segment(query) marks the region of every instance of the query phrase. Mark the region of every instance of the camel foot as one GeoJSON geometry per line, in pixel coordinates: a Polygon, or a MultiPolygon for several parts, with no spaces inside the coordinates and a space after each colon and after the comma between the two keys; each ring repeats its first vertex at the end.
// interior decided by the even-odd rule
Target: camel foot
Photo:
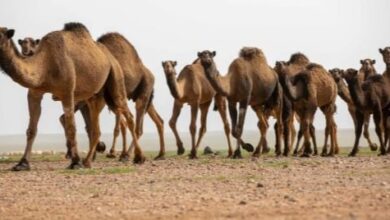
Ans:
{"type": "Polygon", "coordinates": [[[80,162],[80,161],[76,162],[71,162],[71,164],[66,168],[69,169],[76,170],[77,169],[81,169],[82,167],[81,163],[80,162]]]}
{"type": "Polygon", "coordinates": [[[128,162],[130,158],[130,155],[126,153],[122,153],[119,158],[119,161],[122,162],[128,162]]]}
{"type": "Polygon", "coordinates": [[[378,145],[375,143],[374,143],[369,146],[371,151],[377,151],[378,149],[378,145]]]}
{"type": "Polygon", "coordinates": [[[248,152],[253,152],[254,150],[253,144],[252,146],[250,143],[246,143],[242,145],[242,148],[248,152]]]}
{"type": "Polygon", "coordinates": [[[191,153],[189,155],[189,159],[198,159],[196,151],[191,151],[191,153]]]}
{"type": "Polygon", "coordinates": [[[275,155],[278,157],[282,155],[280,154],[282,154],[280,150],[275,150],[275,155]]]}
{"type": "Polygon", "coordinates": [[[165,160],[165,158],[164,153],[161,153],[155,157],[154,160],[165,160]]]}
{"type": "Polygon", "coordinates": [[[334,153],[328,152],[330,153],[326,154],[326,157],[334,157],[336,155],[334,153]]]}
{"type": "Polygon", "coordinates": [[[298,155],[298,151],[294,150],[293,155],[295,157],[299,156],[298,155]]]}
{"type": "Polygon", "coordinates": [[[82,163],[83,163],[84,168],[91,168],[92,166],[91,165],[91,161],[90,161],[86,159],[84,159],[82,163]]]}
{"type": "Polygon", "coordinates": [[[67,152],[65,156],[66,159],[71,159],[71,151],[69,150],[67,150],[67,152]]]}
{"type": "Polygon", "coordinates": [[[230,150],[229,149],[227,158],[231,158],[233,156],[233,152],[234,151],[230,150]]]}
{"type": "Polygon", "coordinates": [[[144,157],[141,153],[140,155],[135,155],[134,160],[133,158],[133,163],[138,164],[142,164],[144,163],[146,159],[145,156],[144,157]]]}
{"type": "Polygon", "coordinates": [[[104,153],[106,149],[106,146],[104,142],[102,141],[100,141],[96,146],[96,151],[99,153],[104,153]]]}
{"type": "Polygon", "coordinates": [[[13,171],[28,171],[30,170],[30,166],[28,161],[24,158],[20,160],[21,161],[10,169],[13,171]]]}
{"type": "Polygon", "coordinates": [[[116,156],[115,152],[110,151],[106,156],[108,158],[116,158],[116,156]]]}
{"type": "Polygon", "coordinates": [[[242,158],[241,151],[239,150],[235,150],[232,158],[235,159],[242,159],[243,157],[242,158]]]}
{"type": "Polygon", "coordinates": [[[283,155],[283,156],[288,157],[289,153],[289,150],[284,150],[283,155]]]}
{"type": "Polygon", "coordinates": [[[381,149],[381,152],[377,155],[380,156],[385,156],[387,153],[385,149],[381,149]]]}
{"type": "Polygon", "coordinates": [[[309,158],[311,155],[311,153],[305,152],[303,153],[302,153],[300,157],[305,158],[309,158]]]}
{"type": "Polygon", "coordinates": [[[259,158],[261,154],[259,152],[255,152],[252,154],[252,158],[259,158]]]}
{"type": "Polygon", "coordinates": [[[316,156],[318,155],[318,152],[315,148],[313,155],[316,156]]]}
{"type": "Polygon", "coordinates": [[[183,155],[185,152],[185,148],[181,146],[179,148],[178,146],[177,155],[183,155]]]}
{"type": "Polygon", "coordinates": [[[272,150],[267,146],[264,147],[263,145],[262,154],[266,154],[270,152],[272,150]]]}
{"type": "Polygon", "coordinates": [[[347,155],[350,157],[355,157],[358,152],[357,150],[353,150],[347,155]]]}

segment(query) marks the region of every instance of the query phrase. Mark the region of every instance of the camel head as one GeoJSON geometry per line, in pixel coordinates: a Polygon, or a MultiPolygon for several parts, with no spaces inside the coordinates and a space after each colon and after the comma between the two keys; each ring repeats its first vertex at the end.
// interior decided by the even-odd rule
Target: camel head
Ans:
{"type": "Polygon", "coordinates": [[[386,47],[383,49],[380,48],[379,51],[382,55],[383,57],[383,61],[388,65],[390,65],[390,47],[386,47]]]}
{"type": "Polygon", "coordinates": [[[15,31],[14,29],[9,29],[1,27],[0,28],[0,50],[5,48],[11,45],[11,40],[14,35],[15,31]]]}
{"type": "Polygon", "coordinates": [[[214,62],[213,59],[216,55],[216,51],[212,51],[212,52],[208,50],[205,50],[201,52],[197,52],[199,53],[197,54],[199,59],[200,59],[202,66],[206,68],[207,67],[211,66],[213,63],[214,62]]]}
{"type": "Polygon", "coordinates": [[[344,73],[344,71],[338,68],[334,68],[334,69],[329,70],[329,72],[333,78],[336,83],[337,83],[341,80],[342,80],[344,73]]]}
{"type": "Polygon", "coordinates": [[[168,75],[176,75],[176,72],[175,67],[177,64],[177,62],[175,61],[163,61],[162,64],[164,71],[165,74],[168,75]]]}
{"type": "Polygon", "coordinates": [[[353,80],[357,80],[358,78],[358,71],[356,69],[350,68],[346,70],[345,70],[343,74],[342,75],[344,79],[348,82],[352,81],[353,80]]]}
{"type": "Polygon", "coordinates": [[[285,74],[286,74],[287,68],[287,64],[288,66],[287,62],[283,61],[276,61],[274,68],[274,69],[277,73],[279,77],[280,77],[285,74]]]}
{"type": "Polygon", "coordinates": [[[40,39],[33,40],[35,39],[32,38],[26,38],[22,40],[20,39],[18,40],[18,44],[20,45],[22,50],[22,54],[25,56],[32,56],[35,52],[39,44],[40,40],[40,39]]]}
{"type": "Polygon", "coordinates": [[[367,59],[363,59],[365,60],[360,60],[360,62],[362,66],[361,65],[361,70],[364,72],[375,72],[374,64],[377,62],[375,60],[367,59]]]}

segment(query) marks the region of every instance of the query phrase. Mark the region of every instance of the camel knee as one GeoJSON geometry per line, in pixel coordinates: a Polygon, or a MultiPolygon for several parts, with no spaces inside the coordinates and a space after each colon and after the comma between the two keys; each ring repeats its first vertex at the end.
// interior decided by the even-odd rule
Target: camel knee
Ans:
{"type": "Polygon", "coordinates": [[[63,127],[65,124],[65,115],[64,114],[60,116],[59,119],[59,120],[63,127]]]}
{"type": "Polygon", "coordinates": [[[191,134],[195,134],[196,130],[196,125],[195,124],[191,124],[189,129],[191,134]]]}
{"type": "Polygon", "coordinates": [[[28,128],[26,131],[26,135],[28,139],[34,138],[35,137],[37,133],[37,129],[33,128],[28,128]]]}
{"type": "Polygon", "coordinates": [[[170,120],[169,123],[170,128],[173,129],[176,127],[176,122],[174,120],[170,120]]]}

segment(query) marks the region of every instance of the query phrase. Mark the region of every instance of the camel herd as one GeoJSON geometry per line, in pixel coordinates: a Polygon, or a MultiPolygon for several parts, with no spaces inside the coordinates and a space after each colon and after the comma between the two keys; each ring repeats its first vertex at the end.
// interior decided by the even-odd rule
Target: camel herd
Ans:
{"type": "MultiPolygon", "coordinates": [[[[336,68],[328,71],[322,66],[312,62],[302,53],[294,53],[288,61],[279,61],[271,68],[262,50],[254,47],[245,47],[240,50],[238,57],[231,62],[226,75],[221,75],[214,60],[217,52],[206,50],[198,53],[194,62],[184,67],[177,76],[176,68],[177,61],[163,61],[162,65],[168,87],[174,99],[173,110],[169,125],[175,135],[178,156],[185,152],[176,124],[183,105],[188,104],[191,108],[190,132],[191,136],[191,150],[189,155],[191,159],[197,158],[197,150],[206,131],[208,110],[214,99],[214,110],[218,111],[222,120],[228,146],[228,157],[241,158],[241,148],[253,153],[253,158],[270,151],[266,138],[269,117],[275,117],[275,155],[288,156],[297,136],[293,154],[305,157],[318,154],[315,130],[313,123],[315,113],[319,107],[326,119],[325,138],[321,156],[333,156],[339,153],[337,138],[337,126],[334,119],[336,108],[335,100],[338,94],[346,103],[355,125],[355,141],[350,156],[355,156],[358,152],[359,140],[363,129],[371,150],[376,151],[378,147],[370,140],[368,129],[370,115],[373,114],[379,144],[380,156],[390,152],[390,46],[379,50],[387,67],[383,74],[378,74],[374,67],[375,61],[370,59],[361,60],[361,70],[351,69],[343,70],[336,68]],[[246,113],[248,106],[257,114],[260,133],[260,140],[256,148],[242,139],[246,113]],[[196,122],[199,109],[201,124],[196,140],[196,122]],[[295,119],[301,125],[297,134],[294,125],[295,119]],[[230,138],[230,132],[236,141],[234,151],[230,138]],[[227,118],[227,109],[229,112],[232,130],[227,118]],[[303,136],[303,144],[300,149],[300,141],[303,136]]],[[[100,139],[99,114],[106,105],[116,116],[112,147],[106,157],[116,158],[115,146],[118,135],[122,134],[123,144],[120,160],[129,160],[131,152],[134,151],[134,163],[142,163],[146,160],[138,141],[142,135],[144,115],[148,114],[156,125],[160,140],[160,150],[155,159],[164,159],[165,152],[163,120],[153,105],[154,77],[150,70],[144,65],[132,44],[124,37],[118,33],[108,33],[94,40],[85,26],[79,23],[67,23],[62,30],[49,33],[41,39],[26,38],[17,42],[21,48],[21,53],[13,41],[14,29],[0,28],[0,69],[17,83],[28,89],[28,103],[30,118],[27,134],[27,142],[24,154],[20,162],[13,167],[14,171],[29,170],[32,146],[37,133],[37,125],[40,117],[42,96],[46,93],[51,93],[53,100],[61,102],[64,114],[59,118],[66,135],[67,156],[71,161],[69,168],[91,167],[96,151],[105,151],[105,145],[100,139]],[[89,150],[87,156],[82,161],[78,155],[74,114],[79,109],[84,119],[89,140],[89,150]],[[135,120],[127,105],[129,98],[135,102],[136,113],[135,120]],[[132,134],[132,141],[128,149],[126,140],[127,129],[132,134]]]]}

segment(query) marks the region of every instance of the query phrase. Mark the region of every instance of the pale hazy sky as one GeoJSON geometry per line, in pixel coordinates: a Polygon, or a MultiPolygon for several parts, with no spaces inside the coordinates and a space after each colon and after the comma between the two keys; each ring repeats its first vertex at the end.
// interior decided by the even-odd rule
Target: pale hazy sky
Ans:
{"type": "MultiPolygon", "coordinates": [[[[221,73],[225,73],[230,62],[237,57],[239,49],[244,46],[255,46],[261,48],[267,57],[269,64],[273,66],[276,60],[287,60],[292,53],[299,51],[304,53],[313,61],[324,65],[327,69],[335,67],[346,68],[350,67],[359,68],[359,59],[368,58],[377,59],[376,69],[380,72],[384,72],[384,64],[378,51],[379,47],[390,46],[390,0],[300,0],[296,1],[284,0],[236,0],[214,1],[209,0],[119,1],[41,0],[42,1],[2,0],[0,4],[0,26],[16,29],[15,40],[29,36],[39,38],[51,31],[62,29],[63,24],[70,21],[77,21],[85,23],[95,39],[106,32],[115,31],[122,33],[136,48],[146,66],[150,68],[156,77],[154,102],[165,121],[166,131],[171,132],[167,124],[171,114],[173,99],[169,92],[161,65],[161,61],[171,59],[178,61],[178,72],[185,65],[191,63],[196,57],[197,51],[208,49],[217,50],[216,61],[221,73]]],[[[24,134],[28,123],[27,90],[14,82],[4,74],[0,74],[0,134],[24,134]]],[[[39,125],[39,133],[63,133],[58,117],[62,114],[61,103],[52,101],[50,95],[46,95],[42,104],[42,113],[39,125]]],[[[338,98],[336,120],[339,128],[352,128],[353,124],[345,104],[338,98]]],[[[105,109],[101,116],[101,127],[103,132],[112,132],[115,117],[105,109]]],[[[190,113],[186,105],[179,119],[178,126],[181,131],[188,131],[190,113]]],[[[208,130],[223,130],[218,113],[213,112],[209,116],[208,130]]],[[[257,130],[255,116],[250,109],[246,121],[246,129],[257,130]]],[[[315,123],[317,129],[324,129],[324,118],[321,113],[317,112],[315,123]]],[[[156,132],[156,130],[150,119],[146,117],[145,132],[156,132]]],[[[84,132],[81,116],[77,114],[77,122],[78,132],[84,132]]],[[[129,103],[134,113],[133,103],[129,103]]]]}

